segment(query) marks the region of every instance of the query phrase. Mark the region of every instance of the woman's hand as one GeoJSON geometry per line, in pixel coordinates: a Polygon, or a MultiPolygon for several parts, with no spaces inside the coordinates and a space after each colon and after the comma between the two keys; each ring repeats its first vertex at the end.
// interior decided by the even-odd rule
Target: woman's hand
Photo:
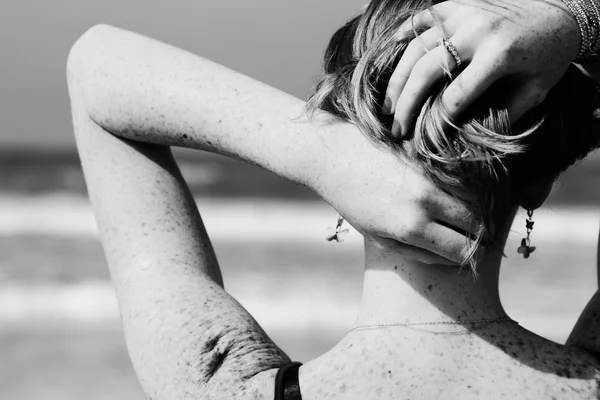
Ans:
{"type": "Polygon", "coordinates": [[[462,264],[468,249],[466,234],[473,225],[471,208],[463,202],[438,188],[434,183],[402,158],[397,152],[382,146],[376,146],[353,126],[349,125],[320,136],[329,152],[319,163],[320,176],[312,180],[312,188],[331,204],[362,234],[396,240],[396,246],[408,245],[402,252],[409,252],[421,261],[431,263],[462,264]]]}
{"type": "Polygon", "coordinates": [[[578,53],[581,39],[577,22],[568,8],[559,0],[458,0],[442,2],[419,14],[404,24],[403,31],[428,29],[410,43],[392,76],[387,90],[384,112],[395,115],[393,134],[398,137],[404,137],[410,134],[417,116],[432,86],[446,77],[442,65],[447,65],[456,77],[443,94],[443,102],[454,121],[492,85],[500,80],[509,85],[505,101],[512,123],[516,121],[526,112],[543,101],[547,93],[560,79],[578,53]],[[446,37],[453,43],[462,62],[458,69],[455,60],[444,47],[434,51],[441,37],[446,37]]]}

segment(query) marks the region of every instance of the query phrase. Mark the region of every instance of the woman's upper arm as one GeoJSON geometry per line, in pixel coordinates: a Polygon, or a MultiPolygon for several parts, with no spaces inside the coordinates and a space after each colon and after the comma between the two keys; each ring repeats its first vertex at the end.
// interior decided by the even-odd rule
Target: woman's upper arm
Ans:
{"type": "MultiPolygon", "coordinates": [[[[293,181],[309,185],[320,174],[317,163],[331,152],[330,139],[317,128],[328,122],[319,123],[319,117],[311,121],[303,116],[305,102],[295,97],[191,53],[135,33],[104,25],[92,28],[80,38],[71,51],[71,64],[82,78],[84,106],[94,121],[107,130],[119,136],[141,141],[208,150],[250,161],[293,181]]],[[[325,130],[329,132],[335,128],[330,123],[325,130]]]]}
{"type": "Polygon", "coordinates": [[[90,89],[79,85],[77,72],[71,71],[69,82],[74,128],[89,195],[94,209],[101,239],[117,295],[130,357],[140,381],[148,396],[156,399],[203,398],[220,398],[210,392],[214,390],[238,390],[245,381],[263,371],[277,367],[290,359],[270,339],[244,308],[225,292],[216,258],[194,201],[167,147],[121,139],[109,133],[91,119],[84,106],[82,91],[90,89]]]}

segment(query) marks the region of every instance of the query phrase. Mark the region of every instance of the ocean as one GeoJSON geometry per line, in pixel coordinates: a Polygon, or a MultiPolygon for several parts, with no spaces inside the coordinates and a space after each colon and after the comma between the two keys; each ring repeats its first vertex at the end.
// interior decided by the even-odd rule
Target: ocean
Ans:
{"type": "MultiPolygon", "coordinates": [[[[0,399],[144,399],[132,370],[123,341],[118,311],[75,152],[33,152],[16,150],[0,155],[0,340],[0,399]]],[[[362,244],[360,235],[353,231],[342,245],[325,242],[325,230],[335,222],[336,211],[309,191],[247,164],[206,153],[177,151],[181,168],[193,191],[220,260],[226,289],[254,315],[274,341],[295,360],[307,361],[330,349],[353,324],[359,302],[362,282],[362,244]]],[[[546,205],[535,214],[534,240],[538,250],[526,261],[515,253],[525,230],[523,214],[517,217],[506,251],[508,256],[502,270],[501,295],[507,312],[522,325],[556,342],[563,342],[589,298],[597,288],[596,249],[600,219],[600,163],[596,156],[568,172],[558,184],[546,205]]]]}

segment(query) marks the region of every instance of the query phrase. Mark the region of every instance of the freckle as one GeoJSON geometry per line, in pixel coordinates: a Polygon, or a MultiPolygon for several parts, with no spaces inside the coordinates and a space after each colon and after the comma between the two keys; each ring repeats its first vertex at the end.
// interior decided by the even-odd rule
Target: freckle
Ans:
{"type": "Polygon", "coordinates": [[[398,268],[398,266],[396,264],[395,267],[394,267],[396,271],[398,268]]]}
{"type": "Polygon", "coordinates": [[[188,139],[188,135],[186,134],[184,134],[182,135],[184,139],[188,139]]]}
{"type": "Polygon", "coordinates": [[[432,286],[434,285],[428,285],[428,290],[431,291],[432,290],[432,286]]]}

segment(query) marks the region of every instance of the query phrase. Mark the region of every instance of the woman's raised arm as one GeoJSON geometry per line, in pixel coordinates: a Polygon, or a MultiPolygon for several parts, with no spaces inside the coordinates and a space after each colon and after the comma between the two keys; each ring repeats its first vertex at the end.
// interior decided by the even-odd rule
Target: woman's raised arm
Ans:
{"type": "Polygon", "coordinates": [[[71,75],[69,82],[74,129],[90,199],[94,209],[101,241],[117,296],[129,354],[139,380],[148,398],[171,400],[193,398],[205,399],[242,398],[249,383],[261,379],[273,380],[263,374],[289,361],[288,357],[274,344],[251,316],[224,289],[218,263],[194,201],[167,146],[136,142],[114,136],[93,121],[83,107],[82,91],[71,75]]]}
{"type": "Polygon", "coordinates": [[[69,64],[71,85],[77,85],[82,108],[96,124],[112,134],[137,141],[173,146],[196,148],[233,156],[259,165],[283,177],[312,188],[339,211],[360,231],[397,240],[423,249],[456,263],[462,262],[466,249],[466,239],[463,234],[469,227],[471,211],[467,206],[440,190],[429,180],[410,168],[393,152],[374,145],[351,124],[343,123],[320,111],[310,120],[303,116],[304,102],[292,96],[195,55],[140,35],[101,24],[91,29],[80,38],[71,51],[69,64]]]}

